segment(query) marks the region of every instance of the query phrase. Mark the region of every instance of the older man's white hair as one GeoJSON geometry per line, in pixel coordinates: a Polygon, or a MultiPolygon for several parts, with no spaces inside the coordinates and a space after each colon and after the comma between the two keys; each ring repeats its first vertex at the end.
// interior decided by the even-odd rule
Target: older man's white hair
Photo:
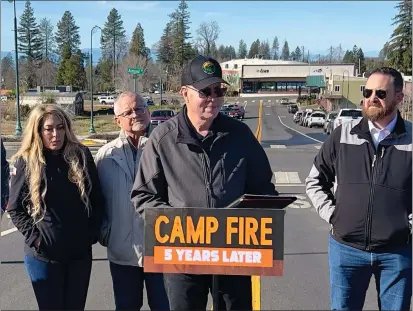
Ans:
{"type": "Polygon", "coordinates": [[[128,91],[126,91],[121,93],[114,103],[114,112],[115,116],[117,116],[122,113],[121,108],[122,110],[122,104],[124,100],[124,99],[128,98],[129,99],[135,99],[139,107],[140,106],[147,107],[146,102],[146,101],[139,93],[128,91]]]}

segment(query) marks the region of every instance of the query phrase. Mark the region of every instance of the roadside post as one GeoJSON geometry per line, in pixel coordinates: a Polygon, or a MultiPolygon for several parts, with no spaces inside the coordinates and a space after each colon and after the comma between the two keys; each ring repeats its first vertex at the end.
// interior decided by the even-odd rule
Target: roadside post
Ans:
{"type": "Polygon", "coordinates": [[[127,71],[130,74],[132,74],[134,82],[134,91],[136,94],[136,81],[138,76],[143,75],[144,71],[143,68],[128,68],[127,71]]]}
{"type": "Polygon", "coordinates": [[[295,201],[297,197],[244,195],[238,200],[226,208],[194,208],[190,207],[146,208],[144,216],[145,223],[144,272],[169,273],[208,274],[213,275],[212,289],[213,310],[218,310],[218,281],[219,275],[236,275],[283,276],[284,264],[284,220],[285,212],[284,208],[295,201]]]}

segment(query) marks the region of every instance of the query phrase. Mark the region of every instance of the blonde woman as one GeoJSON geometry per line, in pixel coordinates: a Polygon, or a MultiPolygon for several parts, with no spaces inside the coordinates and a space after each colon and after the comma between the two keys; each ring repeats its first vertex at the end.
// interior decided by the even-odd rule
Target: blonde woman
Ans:
{"type": "Polygon", "coordinates": [[[14,224],[25,237],[25,266],[33,287],[39,309],[63,309],[84,310],[92,265],[92,244],[96,243],[102,217],[103,208],[102,195],[96,168],[90,151],[79,142],[72,130],[71,121],[64,111],[56,105],[39,105],[34,108],[29,117],[21,147],[12,159],[12,164],[9,203],[7,210],[14,224]]]}

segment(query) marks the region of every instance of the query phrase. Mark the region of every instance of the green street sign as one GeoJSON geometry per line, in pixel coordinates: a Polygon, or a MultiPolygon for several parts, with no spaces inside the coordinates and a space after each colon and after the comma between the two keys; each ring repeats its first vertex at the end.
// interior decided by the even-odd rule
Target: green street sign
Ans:
{"type": "Polygon", "coordinates": [[[143,75],[143,68],[128,68],[127,71],[128,73],[136,75],[143,75]]]}

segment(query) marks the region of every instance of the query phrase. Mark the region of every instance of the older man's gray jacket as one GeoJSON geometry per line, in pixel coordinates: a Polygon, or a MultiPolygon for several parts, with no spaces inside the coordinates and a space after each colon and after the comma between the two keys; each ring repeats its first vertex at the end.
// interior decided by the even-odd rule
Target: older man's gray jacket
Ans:
{"type": "Polygon", "coordinates": [[[271,181],[273,174],[265,152],[246,124],[223,115],[218,115],[211,128],[212,134],[210,143],[206,144],[201,141],[194,132],[186,117],[186,107],[179,114],[154,129],[144,149],[131,195],[132,203],[141,214],[146,207],[204,207],[219,208],[224,207],[245,193],[254,194],[278,194],[271,181]]]}

